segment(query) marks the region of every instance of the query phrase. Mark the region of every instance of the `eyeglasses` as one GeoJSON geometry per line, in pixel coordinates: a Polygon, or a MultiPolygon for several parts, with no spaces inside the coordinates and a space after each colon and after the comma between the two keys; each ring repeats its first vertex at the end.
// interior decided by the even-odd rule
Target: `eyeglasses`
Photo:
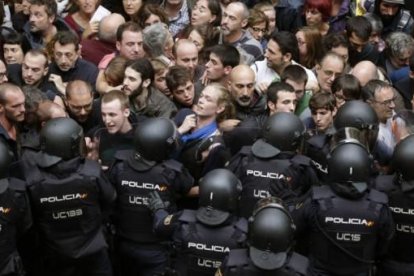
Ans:
{"type": "Polygon", "coordinates": [[[6,75],[7,77],[7,71],[3,72],[0,72],[0,79],[3,79],[6,75]]]}
{"type": "Polygon", "coordinates": [[[267,31],[267,29],[265,28],[263,29],[255,27],[252,27],[252,30],[257,33],[262,32],[262,33],[266,33],[267,31]]]}
{"type": "Polygon", "coordinates": [[[382,102],[380,102],[375,100],[373,101],[381,105],[385,106],[389,106],[393,103],[395,102],[396,98],[396,97],[395,95],[392,99],[386,100],[382,102]]]}
{"type": "Polygon", "coordinates": [[[68,104],[73,111],[74,112],[80,112],[84,109],[86,111],[90,111],[92,108],[93,102],[92,100],[89,104],[82,106],[76,106],[69,104],[68,104]]]}

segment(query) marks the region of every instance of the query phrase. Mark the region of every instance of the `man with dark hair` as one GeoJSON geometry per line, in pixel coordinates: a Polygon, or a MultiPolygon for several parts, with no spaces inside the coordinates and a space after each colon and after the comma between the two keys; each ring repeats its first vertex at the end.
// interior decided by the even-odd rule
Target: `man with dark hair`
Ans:
{"type": "Polygon", "coordinates": [[[347,63],[349,59],[349,47],[350,47],[348,39],[343,33],[330,33],[323,37],[322,42],[324,50],[324,52],[330,52],[330,51],[334,52],[343,57],[344,61],[347,63]]]}
{"type": "Polygon", "coordinates": [[[228,6],[224,8],[223,13],[221,24],[221,38],[220,36],[221,43],[226,43],[238,48],[242,49],[245,53],[243,54],[245,63],[252,64],[254,61],[262,59],[263,53],[262,47],[258,41],[254,39],[248,31],[244,30],[248,24],[249,10],[247,6],[242,2],[237,1],[229,4],[228,6]]]}
{"type": "Polygon", "coordinates": [[[134,61],[130,61],[126,67],[122,90],[130,98],[130,111],[136,115],[144,115],[150,117],[163,117],[170,118],[175,114],[176,108],[172,102],[163,94],[151,85],[154,79],[154,70],[149,60],[145,58],[141,58],[134,61]]]}
{"type": "Polygon", "coordinates": [[[195,98],[194,85],[192,81],[191,71],[187,68],[182,66],[176,65],[177,66],[170,67],[166,76],[166,82],[167,86],[173,97],[173,101],[178,109],[186,107],[189,108],[194,104],[195,98]]]}
{"type": "MultiPolygon", "coordinates": [[[[298,43],[294,34],[286,31],[274,32],[270,38],[265,53],[265,60],[255,62],[251,67],[254,71],[256,75],[256,89],[259,91],[264,92],[270,84],[275,81],[280,81],[280,76],[286,67],[291,64],[298,64],[294,61],[299,59],[299,54],[298,43]]],[[[316,78],[312,71],[305,69],[308,76],[309,86],[316,84],[316,78]]]]}
{"type": "Polygon", "coordinates": [[[336,105],[335,97],[331,93],[327,92],[320,92],[322,93],[317,93],[311,97],[309,103],[309,107],[311,112],[313,127],[307,127],[313,130],[307,132],[309,135],[322,134],[327,133],[329,129],[333,128],[333,120],[337,110],[336,105]]]}
{"type": "Polygon", "coordinates": [[[23,38],[20,34],[15,32],[12,32],[5,36],[4,35],[3,45],[4,59],[7,64],[12,64],[16,63],[21,64],[23,61],[25,51],[23,48],[23,38]]]}
{"type": "Polygon", "coordinates": [[[51,42],[53,46],[53,60],[49,67],[49,71],[50,75],[49,80],[53,82],[62,94],[65,94],[65,87],[68,82],[74,80],[82,80],[91,84],[94,88],[98,73],[98,68],[90,62],[80,58],[80,48],[78,36],[74,33],[70,31],[63,31],[57,33],[54,37],[51,42]]]}
{"type": "Polygon", "coordinates": [[[404,102],[404,107],[408,109],[411,109],[411,99],[413,98],[414,88],[414,55],[411,55],[409,62],[409,71],[410,71],[408,75],[394,84],[394,87],[398,90],[402,97],[404,102]]]}
{"type": "Polygon", "coordinates": [[[294,113],[297,103],[296,95],[294,88],[290,85],[286,83],[282,82],[275,82],[270,85],[267,90],[267,105],[269,110],[269,114],[272,115],[279,112],[285,112],[294,113]]]}
{"type": "Polygon", "coordinates": [[[25,24],[24,29],[23,35],[28,45],[27,46],[33,49],[37,49],[45,47],[48,43],[58,31],[69,30],[70,29],[63,20],[57,17],[57,6],[56,1],[52,0],[32,0],[30,7],[30,16],[29,21],[25,24]]]}
{"type": "Polygon", "coordinates": [[[359,62],[363,60],[368,60],[376,63],[379,57],[379,53],[371,43],[369,43],[369,39],[372,31],[372,27],[369,21],[365,17],[361,16],[355,16],[348,19],[346,26],[346,34],[349,40],[350,45],[349,52],[349,62],[352,67],[359,62]]]}
{"type": "Polygon", "coordinates": [[[382,36],[384,39],[389,34],[396,31],[401,31],[411,35],[411,33],[414,25],[414,21],[409,10],[404,9],[405,1],[403,0],[367,0],[365,3],[365,7],[367,11],[372,12],[380,17],[382,21],[383,25],[382,36]]]}
{"type": "Polygon", "coordinates": [[[104,93],[114,89],[114,87],[110,86],[105,79],[104,71],[108,65],[111,60],[117,55],[124,57],[129,60],[135,60],[139,58],[143,58],[145,54],[143,47],[143,37],[142,30],[138,24],[134,22],[130,21],[123,24],[119,26],[116,35],[116,47],[117,51],[110,54],[104,56],[98,65],[99,71],[98,77],[96,83],[96,88],[99,93],[104,93]]]}

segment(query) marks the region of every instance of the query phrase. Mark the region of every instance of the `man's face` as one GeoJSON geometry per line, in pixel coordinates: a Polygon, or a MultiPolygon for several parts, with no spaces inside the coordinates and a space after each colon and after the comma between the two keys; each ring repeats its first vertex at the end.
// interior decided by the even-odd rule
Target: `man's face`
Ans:
{"type": "Polygon", "coordinates": [[[20,64],[23,62],[24,56],[23,50],[19,44],[5,44],[3,45],[4,57],[7,64],[20,64]]]}
{"type": "Polygon", "coordinates": [[[391,118],[393,114],[393,112],[395,108],[395,97],[394,90],[391,88],[386,87],[388,88],[383,88],[375,92],[375,96],[373,100],[370,101],[371,105],[377,114],[378,117],[380,121],[381,122],[385,123],[387,119],[391,118]]]}
{"type": "Polygon", "coordinates": [[[116,46],[121,55],[122,56],[130,60],[133,60],[144,57],[145,53],[143,47],[143,43],[142,32],[132,32],[127,30],[123,32],[122,40],[116,42],[116,46]]]}
{"type": "Polygon", "coordinates": [[[332,125],[333,121],[334,112],[325,108],[320,108],[315,111],[312,111],[311,114],[313,120],[318,131],[324,132],[332,125]]]}
{"type": "Polygon", "coordinates": [[[284,56],[280,50],[278,43],[271,39],[270,39],[268,43],[267,48],[264,55],[267,60],[267,65],[268,67],[273,69],[278,72],[278,69],[283,67],[287,61],[286,57],[284,56]]]}
{"type": "Polygon", "coordinates": [[[409,66],[409,61],[411,56],[413,52],[413,49],[406,49],[402,51],[401,50],[401,55],[397,57],[398,56],[392,56],[392,55],[389,57],[391,64],[397,68],[401,68],[407,66],[409,66]]]}
{"type": "Polygon", "coordinates": [[[39,32],[43,32],[50,28],[53,23],[55,18],[54,16],[50,17],[49,16],[46,11],[46,7],[44,5],[38,6],[40,5],[31,5],[30,8],[30,15],[29,19],[30,23],[30,31],[34,33],[39,32]]]}
{"type": "Polygon", "coordinates": [[[75,64],[79,56],[79,48],[77,51],[75,45],[71,43],[71,44],[62,45],[58,42],[56,42],[54,46],[54,60],[60,70],[65,72],[75,67],[75,64]]]}
{"type": "Polygon", "coordinates": [[[354,33],[353,32],[349,38],[350,45],[352,50],[357,51],[355,52],[361,53],[363,50],[365,46],[369,41],[370,40],[363,40],[360,38],[354,33]]]}
{"type": "Polygon", "coordinates": [[[102,119],[104,123],[107,130],[110,134],[114,134],[119,132],[123,133],[126,124],[128,124],[128,117],[130,113],[129,108],[122,108],[119,100],[114,100],[106,103],[104,102],[101,103],[101,109],[102,119]]]}
{"type": "Polygon", "coordinates": [[[6,92],[6,103],[4,104],[0,104],[0,110],[4,113],[6,118],[11,122],[15,123],[22,122],[25,118],[25,97],[23,93],[20,88],[16,88],[6,92]]]}
{"type": "Polygon", "coordinates": [[[381,1],[379,6],[379,10],[381,18],[385,19],[385,21],[388,21],[393,19],[394,17],[398,12],[400,8],[400,5],[398,4],[387,3],[383,1],[381,1]]]}
{"type": "Polygon", "coordinates": [[[194,89],[194,85],[191,81],[187,81],[186,85],[181,85],[177,87],[177,89],[172,92],[174,100],[180,104],[184,106],[188,107],[192,106],[194,99],[194,94],[195,96],[194,89]]]}
{"type": "Polygon", "coordinates": [[[172,96],[171,95],[171,93],[166,83],[166,76],[168,72],[167,68],[166,70],[162,70],[155,74],[154,79],[154,86],[161,92],[168,97],[172,96]]]}
{"type": "Polygon", "coordinates": [[[7,74],[7,69],[4,63],[0,59],[0,84],[4,83],[8,81],[7,74]]]}
{"type": "MultiPolygon", "coordinates": [[[[80,88],[86,90],[81,92],[83,93],[68,93],[72,96],[66,98],[66,105],[71,117],[75,120],[81,123],[85,122],[89,117],[92,112],[93,102],[93,97],[89,91],[88,92],[86,88],[80,88]]],[[[79,89],[79,87],[75,88],[79,89]]]]}
{"type": "Polygon", "coordinates": [[[179,45],[177,49],[176,50],[176,64],[190,69],[191,70],[191,74],[194,75],[195,70],[198,63],[198,51],[196,46],[192,44],[188,43],[184,43],[180,45],[179,45]]]}
{"type": "Polygon", "coordinates": [[[142,91],[142,87],[143,81],[141,77],[141,74],[130,67],[127,67],[125,71],[123,83],[123,87],[122,89],[124,93],[128,96],[135,95],[133,94],[138,94],[142,91]]]}
{"type": "Polygon", "coordinates": [[[197,103],[194,107],[193,109],[197,116],[204,117],[216,117],[224,108],[218,104],[219,93],[215,90],[215,88],[211,86],[207,86],[201,93],[197,103]]]}
{"type": "Polygon", "coordinates": [[[214,81],[219,81],[223,78],[225,77],[225,69],[221,61],[217,55],[213,53],[210,53],[209,60],[205,65],[206,69],[206,75],[209,80],[214,81]]]}
{"type": "Polygon", "coordinates": [[[297,101],[301,100],[305,93],[305,89],[306,83],[304,82],[297,82],[293,80],[289,79],[286,79],[285,82],[293,87],[295,91],[297,101]]]}
{"type": "Polygon", "coordinates": [[[226,36],[239,32],[246,24],[246,19],[243,19],[243,11],[240,5],[235,4],[231,3],[225,9],[222,16],[221,25],[221,29],[222,33],[226,36]]]}
{"type": "Polygon", "coordinates": [[[230,91],[234,100],[239,106],[244,107],[248,107],[252,103],[254,94],[255,76],[253,72],[250,74],[246,74],[242,71],[240,74],[236,74],[232,73],[230,83],[230,91]]]}
{"type": "Polygon", "coordinates": [[[268,102],[268,105],[270,112],[271,115],[278,112],[286,112],[293,113],[296,107],[297,102],[295,93],[290,92],[286,91],[279,91],[277,95],[278,95],[278,98],[276,103],[274,103],[268,102]]]}
{"type": "Polygon", "coordinates": [[[349,52],[348,48],[340,45],[340,46],[332,48],[331,51],[337,54],[342,57],[345,63],[347,63],[349,58],[349,52]]]}
{"type": "Polygon", "coordinates": [[[327,92],[331,92],[331,86],[336,77],[337,77],[342,74],[342,73],[344,69],[343,61],[338,59],[334,57],[328,57],[323,60],[323,61],[321,65],[316,66],[318,82],[322,90],[327,92]]]}
{"type": "Polygon", "coordinates": [[[26,85],[35,86],[39,85],[40,83],[47,74],[48,72],[47,61],[44,56],[39,55],[35,56],[33,56],[30,54],[26,54],[26,55],[23,61],[22,68],[22,77],[26,85]]]}

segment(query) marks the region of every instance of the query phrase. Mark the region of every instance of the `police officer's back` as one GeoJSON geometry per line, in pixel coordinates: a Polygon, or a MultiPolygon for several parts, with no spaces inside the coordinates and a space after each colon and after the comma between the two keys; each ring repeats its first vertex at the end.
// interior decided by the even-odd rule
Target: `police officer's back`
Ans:
{"type": "Polygon", "coordinates": [[[281,197],[281,194],[285,192],[278,189],[274,183],[284,178],[289,184],[289,188],[299,196],[304,195],[312,185],[317,185],[317,180],[316,175],[310,165],[310,159],[297,153],[302,143],[303,136],[305,132],[305,128],[303,124],[297,116],[291,113],[280,112],[270,116],[264,125],[262,132],[263,138],[259,139],[250,147],[243,147],[241,151],[233,158],[228,167],[232,171],[238,176],[242,183],[243,187],[241,199],[240,215],[247,218],[250,216],[256,203],[259,199],[268,197],[272,187],[272,195],[281,197]]]}
{"type": "Polygon", "coordinates": [[[248,247],[243,249],[235,249],[230,251],[229,255],[224,262],[221,268],[217,271],[216,275],[241,275],[246,276],[273,275],[277,276],[302,275],[306,275],[308,264],[307,258],[296,253],[292,252],[294,237],[295,226],[291,217],[281,201],[274,197],[270,197],[258,201],[252,216],[249,220],[248,241],[248,247]]]}
{"type": "Polygon", "coordinates": [[[335,147],[328,158],[328,173],[329,185],[313,188],[311,198],[302,205],[297,207],[293,214],[300,233],[310,236],[309,250],[310,254],[310,275],[369,275],[373,265],[377,258],[383,255],[393,233],[393,225],[391,215],[387,205],[388,200],[386,195],[374,189],[369,189],[367,184],[370,174],[371,162],[368,152],[360,143],[342,143],[335,147]]]}
{"type": "Polygon", "coordinates": [[[9,169],[12,159],[12,155],[7,146],[0,140],[0,275],[15,275],[17,276],[24,275],[23,270],[22,262],[18,253],[16,244],[19,234],[20,235],[30,227],[32,223],[30,208],[27,196],[25,183],[17,179],[7,177],[9,169]]]}
{"type": "Polygon", "coordinates": [[[173,122],[165,118],[151,118],[138,125],[134,135],[134,150],[118,151],[115,156],[116,160],[110,171],[110,179],[117,191],[118,195],[115,214],[115,222],[118,241],[118,251],[121,262],[122,275],[152,275],[163,272],[167,263],[167,248],[162,239],[156,236],[153,232],[151,212],[147,207],[150,191],[157,191],[165,201],[170,202],[169,211],[176,211],[175,201],[176,195],[187,195],[193,184],[193,179],[182,164],[168,158],[175,147],[177,140],[176,128],[173,122]]]}
{"type": "Polygon", "coordinates": [[[376,182],[376,187],[381,190],[386,191],[389,197],[389,205],[392,213],[396,228],[395,234],[391,243],[385,259],[379,266],[379,275],[394,275],[398,276],[409,275],[414,275],[414,256],[411,251],[414,245],[414,153],[414,136],[410,135],[399,143],[395,148],[392,160],[393,166],[395,169],[395,175],[383,176],[379,176],[376,182]]]}
{"type": "Polygon", "coordinates": [[[41,150],[30,164],[26,164],[24,171],[28,185],[28,189],[33,208],[34,221],[40,237],[45,267],[44,275],[94,275],[97,271],[103,275],[112,275],[110,262],[106,250],[107,245],[103,235],[102,226],[103,213],[115,199],[115,191],[104,176],[97,161],[86,160],[81,156],[84,146],[84,138],[82,129],[74,120],[67,118],[58,118],[48,121],[41,131],[40,138],[40,144],[41,150]]]}
{"type": "Polygon", "coordinates": [[[237,211],[238,201],[241,189],[241,183],[231,172],[225,169],[216,169],[208,173],[201,179],[200,188],[199,208],[195,210],[186,209],[175,214],[170,215],[164,208],[162,201],[154,195],[151,199],[149,207],[154,211],[154,228],[155,232],[161,235],[172,237],[177,256],[174,266],[179,275],[214,275],[214,273],[221,264],[225,256],[231,249],[240,248],[244,245],[247,229],[247,221],[234,215],[237,211]]]}

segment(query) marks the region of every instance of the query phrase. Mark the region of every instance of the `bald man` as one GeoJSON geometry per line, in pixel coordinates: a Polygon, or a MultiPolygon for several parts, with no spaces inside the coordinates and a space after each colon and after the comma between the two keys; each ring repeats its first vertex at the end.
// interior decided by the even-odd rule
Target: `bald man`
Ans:
{"type": "Polygon", "coordinates": [[[37,109],[36,112],[37,117],[41,127],[43,127],[45,123],[51,119],[55,118],[66,117],[68,116],[64,108],[63,108],[59,105],[53,102],[47,100],[40,103],[39,104],[37,109]]]}
{"type": "Polygon", "coordinates": [[[377,67],[373,62],[369,61],[361,61],[355,65],[351,72],[352,75],[356,77],[359,81],[362,87],[363,87],[371,80],[376,79],[380,79],[380,76],[377,67]]]}
{"type": "Polygon", "coordinates": [[[105,55],[110,54],[116,51],[116,32],[119,26],[126,22],[122,15],[115,13],[113,13],[103,18],[100,22],[97,36],[98,40],[94,37],[90,37],[86,39],[82,39],[81,46],[81,52],[82,58],[91,62],[98,66],[100,61],[105,55]]]}
{"type": "Polygon", "coordinates": [[[232,96],[234,104],[236,108],[236,120],[227,120],[220,124],[220,127],[225,130],[224,139],[232,154],[238,153],[242,146],[251,145],[256,139],[262,125],[267,117],[267,112],[266,97],[262,94],[260,94],[254,89],[255,85],[255,72],[247,65],[238,65],[232,69],[228,83],[228,88],[232,96]]]}
{"type": "Polygon", "coordinates": [[[174,44],[173,49],[173,55],[175,59],[175,64],[178,65],[183,66],[189,69],[191,73],[192,79],[194,83],[198,81],[201,77],[204,72],[204,67],[199,65],[198,54],[198,50],[196,45],[191,41],[187,39],[180,39],[174,44]]]}

